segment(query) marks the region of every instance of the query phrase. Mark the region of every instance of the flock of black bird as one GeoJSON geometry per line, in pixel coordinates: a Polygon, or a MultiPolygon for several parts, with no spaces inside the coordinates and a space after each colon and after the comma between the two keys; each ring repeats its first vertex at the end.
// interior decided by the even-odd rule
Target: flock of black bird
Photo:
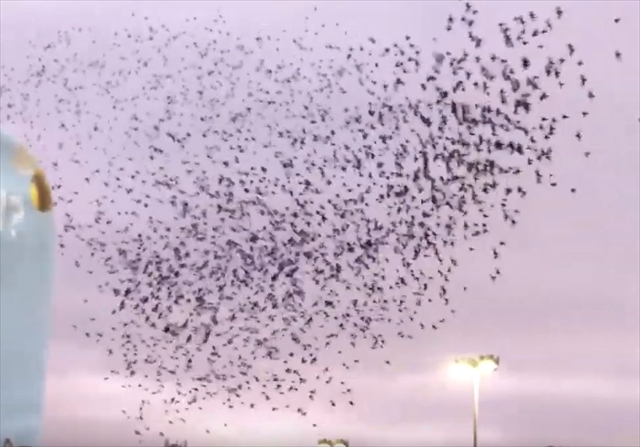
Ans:
{"type": "MultiPolygon", "coordinates": [[[[533,184],[563,187],[550,170],[557,150],[575,152],[581,158],[591,155],[580,130],[596,97],[585,74],[584,56],[571,43],[560,44],[551,37],[564,18],[561,8],[552,9],[548,18],[529,12],[498,25],[497,43],[475,33],[481,16],[475,5],[460,3],[461,11],[446,20],[445,31],[465,41],[459,51],[426,52],[410,35],[389,44],[374,36],[356,44],[337,24],[322,24],[308,16],[303,35],[241,37],[230,31],[222,15],[213,21],[193,18],[180,29],[135,16],[136,26],[106,33],[79,27],[59,31],[53,42],[32,42],[32,51],[24,55],[29,74],[18,79],[16,68],[2,66],[1,121],[29,123],[33,129],[32,148],[47,147],[41,156],[54,184],[60,228],[60,252],[97,283],[100,294],[84,301],[107,303],[112,313],[92,318],[77,329],[123,362],[114,372],[150,395],[140,405],[141,435],[152,428],[142,419],[153,395],[162,399],[170,423],[187,422],[187,413],[212,400],[233,407],[288,409],[307,416],[305,404],[289,404],[294,393],[300,402],[324,399],[329,406],[355,405],[351,390],[335,373],[359,364],[354,348],[380,349],[390,337],[412,338],[418,330],[436,330],[448,317],[459,250],[474,250],[474,243],[502,225],[515,226],[521,217],[519,207],[533,184]],[[584,108],[569,116],[557,111],[564,95],[584,97],[584,108]],[[560,148],[553,146],[556,137],[570,129],[576,144],[560,148]],[[425,311],[428,303],[443,305],[446,312],[436,316],[425,311]],[[341,390],[329,400],[319,395],[335,383],[341,390]]],[[[505,242],[496,240],[489,256],[494,263],[487,280],[495,281],[501,274],[498,264],[505,242]]],[[[611,61],[623,59],[616,50],[611,61]]]]}

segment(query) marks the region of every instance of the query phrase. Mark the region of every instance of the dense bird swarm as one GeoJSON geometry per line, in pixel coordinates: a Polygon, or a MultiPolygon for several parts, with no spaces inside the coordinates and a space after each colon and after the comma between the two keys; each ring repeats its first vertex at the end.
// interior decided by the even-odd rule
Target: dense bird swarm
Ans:
{"type": "MultiPolygon", "coordinates": [[[[387,45],[374,36],[356,44],[337,24],[320,24],[309,16],[304,35],[236,37],[221,16],[212,22],[192,19],[180,30],[137,16],[144,25],[106,35],[85,27],[63,30],[50,43],[33,43],[33,52],[26,54],[30,74],[18,80],[11,68],[2,66],[2,120],[28,122],[47,139],[58,134],[61,143],[44,156],[56,190],[58,214],[64,218],[59,247],[87,275],[106,268],[108,279],[99,285],[101,293],[115,297],[112,314],[95,318],[106,323],[106,330],[79,329],[124,362],[115,374],[138,377],[147,393],[163,396],[170,422],[185,422],[186,412],[211,399],[233,406],[289,408],[288,397],[296,393],[313,401],[331,383],[338,365],[329,367],[323,354],[337,342],[346,370],[358,363],[350,347],[383,348],[389,336],[411,338],[418,330],[436,330],[446,319],[426,311],[427,303],[450,305],[450,279],[459,264],[454,253],[474,249],[474,241],[487,235],[501,220],[515,227],[528,184],[558,185],[551,169],[555,150],[573,151],[581,159],[591,154],[581,147],[581,123],[596,98],[584,73],[582,54],[570,43],[547,50],[555,28],[561,26],[564,11],[552,8],[548,18],[530,12],[498,25],[496,36],[476,35],[480,14],[474,5],[460,3],[461,11],[448,17],[445,30],[465,41],[457,51],[425,52],[411,36],[387,45]],[[544,101],[565,96],[583,98],[584,109],[572,115],[550,115],[544,101]],[[577,141],[573,147],[553,147],[557,134],[570,131],[577,141]],[[85,215],[72,215],[70,205],[90,196],[85,215]],[[78,241],[84,248],[81,254],[66,249],[78,241]],[[485,46],[495,36],[501,42],[485,46]]],[[[498,264],[505,242],[495,241],[489,278],[494,282],[501,274],[498,264]]],[[[339,398],[326,399],[329,405],[355,405],[350,388],[341,381],[339,398]]],[[[305,417],[307,408],[290,408],[305,417]]],[[[612,62],[623,57],[612,50],[612,62]]],[[[34,147],[52,143],[32,141],[34,147]]]]}

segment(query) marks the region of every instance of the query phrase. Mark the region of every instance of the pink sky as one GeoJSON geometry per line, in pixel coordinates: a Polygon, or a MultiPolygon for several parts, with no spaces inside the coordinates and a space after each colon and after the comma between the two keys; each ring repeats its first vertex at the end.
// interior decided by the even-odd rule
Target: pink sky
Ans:
{"type": "MultiPolygon", "coordinates": [[[[439,331],[409,342],[394,342],[390,347],[394,368],[380,370],[380,356],[364,354],[363,367],[350,375],[359,405],[351,409],[315,408],[312,413],[320,428],[312,429],[294,414],[281,413],[276,419],[270,411],[232,411],[212,402],[201,415],[191,415],[187,426],[167,427],[160,410],[148,416],[155,432],[161,430],[173,437],[189,439],[190,444],[314,445],[319,437],[349,437],[354,445],[460,445],[471,442],[471,384],[454,382],[446,373],[446,365],[455,355],[488,352],[499,354],[503,362],[499,371],[482,385],[479,436],[483,445],[640,445],[640,305],[639,170],[640,62],[639,2],[566,2],[567,22],[555,36],[561,46],[570,38],[583,56],[600,102],[592,111],[585,139],[595,153],[589,162],[574,163],[575,158],[559,154],[555,163],[561,183],[574,185],[580,194],[536,188],[523,208],[522,224],[493,237],[508,239],[509,245],[503,256],[503,280],[493,284],[486,278],[484,253],[467,257],[457,277],[473,292],[456,299],[457,317],[439,331]],[[614,48],[623,52],[625,64],[610,63],[614,48]],[[613,28],[612,18],[624,17],[620,28],[613,28]]],[[[91,278],[79,277],[68,260],[60,260],[48,383],[46,445],[126,445],[137,440],[133,423],[122,416],[121,409],[135,410],[141,396],[121,387],[132,384],[115,379],[103,380],[114,366],[104,352],[71,329],[102,309],[101,305],[82,305],[82,299],[96,294],[91,278]]],[[[19,72],[28,36],[53,34],[58,27],[89,26],[104,30],[119,26],[134,10],[177,27],[186,16],[214,14],[212,3],[155,3],[1,2],[0,50],[2,66],[13,66],[19,72]]],[[[320,13],[325,20],[334,19],[366,36],[370,33],[392,38],[410,34],[428,46],[432,36],[438,36],[449,7],[446,2],[363,2],[321,4],[320,13]]],[[[293,2],[254,3],[248,16],[246,3],[217,4],[237,30],[282,28],[296,23],[314,4],[293,2]]],[[[483,2],[483,16],[498,22],[521,11],[545,11],[554,6],[549,2],[483,2]]],[[[17,137],[28,138],[28,110],[21,122],[0,122],[17,137]]],[[[573,135],[563,135],[558,145],[574,145],[573,135]]],[[[148,437],[146,445],[158,444],[158,437],[148,437]]],[[[83,214],[81,205],[73,212],[83,214]]]]}

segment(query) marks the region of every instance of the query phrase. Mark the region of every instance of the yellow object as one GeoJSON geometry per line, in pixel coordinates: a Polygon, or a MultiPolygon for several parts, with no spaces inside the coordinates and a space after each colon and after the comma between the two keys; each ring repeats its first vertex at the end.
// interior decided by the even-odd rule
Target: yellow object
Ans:
{"type": "Polygon", "coordinates": [[[53,207],[53,202],[51,189],[42,170],[36,168],[36,170],[32,177],[30,187],[30,195],[32,204],[37,211],[44,212],[49,212],[53,207]]]}

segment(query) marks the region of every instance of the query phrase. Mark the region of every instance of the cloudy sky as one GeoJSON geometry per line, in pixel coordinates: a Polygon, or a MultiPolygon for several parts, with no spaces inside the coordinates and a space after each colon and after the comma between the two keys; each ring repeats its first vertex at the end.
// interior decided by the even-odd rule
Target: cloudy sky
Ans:
{"type": "MultiPolygon", "coordinates": [[[[318,437],[348,437],[354,445],[461,445],[471,441],[471,383],[450,378],[447,365],[458,354],[499,353],[502,363],[498,372],[482,383],[479,437],[484,445],[600,445],[631,446],[640,444],[640,289],[639,184],[640,48],[639,2],[566,2],[567,20],[555,35],[561,46],[569,39],[582,51],[589,70],[588,77],[599,98],[584,135],[593,152],[591,162],[575,163],[576,157],[557,156],[557,172],[561,183],[577,187],[576,196],[565,190],[535,189],[524,206],[521,224],[496,236],[510,243],[503,256],[503,279],[492,285],[484,273],[485,257],[469,255],[456,279],[468,285],[472,293],[456,298],[457,316],[436,333],[427,333],[414,341],[392,342],[389,355],[396,365],[391,369],[363,368],[350,374],[359,405],[351,409],[318,409],[315,414],[320,430],[307,429],[294,414],[232,412],[214,403],[182,428],[161,428],[173,437],[189,439],[191,444],[314,444],[318,437]],[[624,55],[624,64],[614,64],[613,51],[618,48],[624,55]],[[623,17],[620,27],[614,28],[613,17],[623,17]],[[202,426],[211,426],[211,435],[204,435],[202,426]]],[[[122,416],[121,409],[134,409],[141,398],[115,379],[103,380],[113,366],[103,351],[84,341],[70,326],[101,310],[100,304],[83,306],[80,301],[95,294],[95,283],[80,277],[61,259],[56,289],[48,382],[45,444],[50,445],[123,445],[137,441],[133,424],[122,416]]],[[[25,36],[45,35],[70,26],[115,27],[135,10],[176,27],[188,16],[208,17],[221,10],[235,29],[278,29],[298,22],[315,4],[298,2],[213,3],[161,2],[131,4],[127,2],[2,2],[0,16],[0,54],[3,66],[19,65],[27,46],[25,36]]],[[[444,2],[364,2],[322,4],[319,9],[324,19],[334,19],[357,33],[395,38],[410,34],[429,48],[432,36],[446,42],[441,30],[451,4],[444,2]]],[[[542,14],[554,5],[544,2],[483,2],[483,15],[497,22],[534,8],[542,14]]],[[[28,138],[23,122],[2,122],[3,127],[28,138]]],[[[560,137],[557,145],[569,147],[575,142],[570,135],[560,137]]],[[[151,437],[144,442],[151,445],[159,439],[151,437]]]]}

